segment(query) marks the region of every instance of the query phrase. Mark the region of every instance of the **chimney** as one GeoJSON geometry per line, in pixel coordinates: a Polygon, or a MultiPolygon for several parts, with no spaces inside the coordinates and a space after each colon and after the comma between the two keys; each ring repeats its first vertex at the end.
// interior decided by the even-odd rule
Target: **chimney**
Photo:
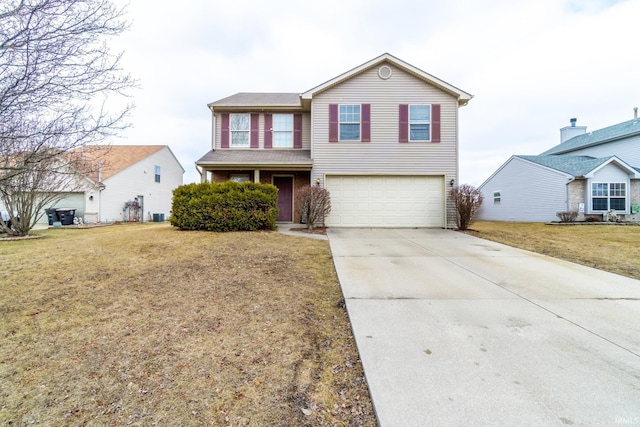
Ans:
{"type": "Polygon", "coordinates": [[[638,107],[634,107],[634,119],[637,119],[638,117],[638,107]]]}
{"type": "Polygon", "coordinates": [[[577,136],[582,135],[586,133],[586,126],[576,126],[577,118],[570,118],[570,125],[560,129],[561,135],[561,143],[562,143],[577,136]]]}

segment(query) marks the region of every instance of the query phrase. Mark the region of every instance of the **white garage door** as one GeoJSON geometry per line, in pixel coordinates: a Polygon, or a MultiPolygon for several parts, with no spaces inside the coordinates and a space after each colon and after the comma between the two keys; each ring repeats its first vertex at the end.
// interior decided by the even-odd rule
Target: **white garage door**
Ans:
{"type": "Polygon", "coordinates": [[[326,176],[326,186],[330,193],[332,209],[327,219],[327,225],[331,226],[356,227],[444,227],[444,178],[427,176],[326,176]]]}

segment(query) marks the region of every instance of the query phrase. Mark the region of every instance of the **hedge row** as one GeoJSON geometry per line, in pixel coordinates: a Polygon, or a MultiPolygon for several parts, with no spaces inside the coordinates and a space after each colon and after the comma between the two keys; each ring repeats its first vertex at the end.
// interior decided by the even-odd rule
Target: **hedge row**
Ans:
{"type": "Polygon", "coordinates": [[[263,229],[272,230],[276,228],[275,222],[278,214],[277,201],[277,189],[274,185],[248,182],[240,183],[228,181],[221,183],[211,183],[189,184],[178,187],[173,192],[172,210],[170,220],[171,225],[184,230],[202,230],[223,232],[228,231],[251,231],[263,229]]]}

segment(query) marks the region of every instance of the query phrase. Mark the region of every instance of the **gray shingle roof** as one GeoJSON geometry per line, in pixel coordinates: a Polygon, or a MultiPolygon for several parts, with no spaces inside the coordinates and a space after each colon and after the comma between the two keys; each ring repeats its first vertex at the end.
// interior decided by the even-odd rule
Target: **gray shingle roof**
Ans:
{"type": "Polygon", "coordinates": [[[636,134],[640,134],[640,118],[631,120],[581,135],[576,136],[540,154],[542,155],[559,154],[567,153],[585,147],[599,144],[631,136],[636,134]]]}
{"type": "Polygon", "coordinates": [[[573,156],[551,155],[541,155],[537,156],[523,155],[519,155],[514,157],[516,157],[554,169],[571,175],[577,177],[584,176],[609,160],[614,156],[603,158],[595,158],[588,156],[573,156]]]}
{"type": "Polygon", "coordinates": [[[297,108],[301,107],[300,95],[296,93],[243,93],[241,92],[219,100],[209,103],[208,106],[216,108],[214,107],[286,107],[297,108]]]}
{"type": "Polygon", "coordinates": [[[310,157],[310,150],[253,149],[242,150],[228,149],[211,150],[196,162],[199,165],[235,166],[236,165],[244,167],[261,166],[278,166],[307,167],[310,169],[312,165],[312,161],[310,157]]]}

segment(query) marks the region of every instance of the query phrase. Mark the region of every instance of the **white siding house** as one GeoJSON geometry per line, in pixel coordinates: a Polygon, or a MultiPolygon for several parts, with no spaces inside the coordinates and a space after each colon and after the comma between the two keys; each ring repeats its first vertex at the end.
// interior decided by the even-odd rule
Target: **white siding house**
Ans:
{"type": "Polygon", "coordinates": [[[513,156],[480,187],[484,197],[484,200],[477,215],[478,219],[504,221],[546,222],[556,220],[556,211],[567,211],[567,185],[572,179],[571,175],[530,161],[517,156],[513,156]],[[522,185],[526,181],[530,185],[522,185]]]}
{"type": "Polygon", "coordinates": [[[618,219],[640,221],[640,121],[637,117],[632,120],[592,132],[586,133],[586,127],[577,127],[573,118],[572,126],[561,129],[561,143],[539,155],[533,156],[513,156],[479,187],[485,198],[476,218],[482,220],[538,222],[558,221],[557,212],[575,212],[579,221],[600,221],[608,218],[614,211],[618,219]]]}
{"type": "Polygon", "coordinates": [[[209,104],[214,125],[212,149],[196,162],[202,173],[203,181],[223,181],[229,179],[244,179],[275,184],[279,189],[280,221],[299,222],[300,207],[294,204],[295,191],[305,185],[320,185],[331,191],[332,211],[325,223],[330,226],[363,226],[446,227],[455,225],[453,206],[448,206],[446,194],[458,178],[458,107],[468,104],[471,95],[389,54],[384,54],[303,93],[263,94],[240,93],[209,104]],[[288,145],[276,147],[275,142],[275,116],[285,114],[293,116],[292,140],[288,145]],[[233,126],[243,126],[244,137],[233,126]]]}
{"type": "MultiPolygon", "coordinates": [[[[82,178],[82,183],[72,192],[65,192],[62,199],[49,208],[74,209],[76,215],[86,223],[125,221],[150,221],[154,219],[153,214],[161,214],[166,221],[170,214],[173,190],[182,184],[184,170],[168,146],[162,145],[112,145],[110,146],[89,146],[84,148],[82,154],[92,166],[92,172],[82,178]],[[129,215],[130,211],[125,210],[125,203],[136,201],[141,205],[135,218],[129,215]]],[[[44,211],[38,225],[45,226],[50,222],[44,211]]]]}

